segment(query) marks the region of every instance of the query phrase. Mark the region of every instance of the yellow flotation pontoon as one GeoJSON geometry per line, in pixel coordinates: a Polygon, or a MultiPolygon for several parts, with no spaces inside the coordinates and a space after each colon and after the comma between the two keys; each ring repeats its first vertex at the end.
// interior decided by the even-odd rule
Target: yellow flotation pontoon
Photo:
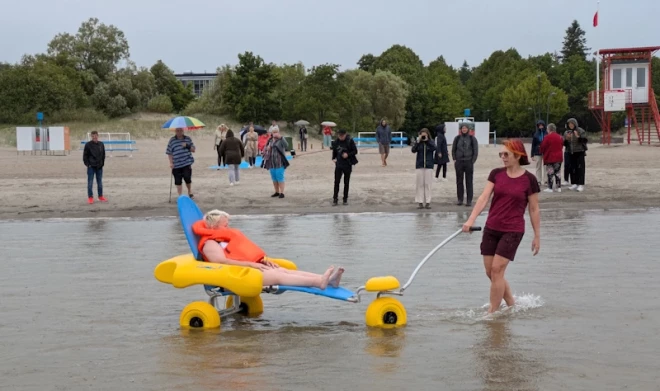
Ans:
{"type": "MultiPolygon", "coordinates": [[[[198,301],[188,304],[180,313],[180,326],[184,328],[193,328],[208,329],[220,327],[221,318],[238,313],[250,316],[259,316],[263,311],[262,293],[279,294],[289,291],[296,291],[359,304],[361,292],[376,292],[378,297],[368,306],[365,316],[366,325],[374,327],[387,328],[403,326],[408,322],[405,307],[396,299],[382,295],[395,295],[402,296],[403,292],[412,281],[420,267],[439,249],[461,232],[457,232],[434,249],[420,264],[404,287],[400,289],[400,282],[394,276],[376,277],[369,279],[365,285],[354,292],[342,287],[328,287],[323,290],[317,288],[290,286],[264,286],[262,272],[253,268],[204,262],[197,249],[198,239],[192,231],[192,224],[203,218],[203,214],[192,199],[182,194],[177,201],[179,216],[191,253],[177,256],[159,263],[154,271],[154,277],[159,281],[181,289],[194,285],[203,285],[210,298],[208,302],[198,301]],[[226,296],[224,303],[218,301],[226,296]]],[[[296,264],[286,259],[266,258],[270,261],[286,269],[297,270],[296,264]]]]}

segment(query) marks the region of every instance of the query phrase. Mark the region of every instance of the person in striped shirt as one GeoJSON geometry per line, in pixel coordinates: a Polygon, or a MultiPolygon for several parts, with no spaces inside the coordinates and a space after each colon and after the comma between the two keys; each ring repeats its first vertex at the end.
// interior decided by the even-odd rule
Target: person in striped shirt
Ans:
{"type": "Polygon", "coordinates": [[[195,146],[190,137],[185,135],[182,128],[177,128],[173,137],[169,140],[166,151],[168,156],[178,194],[182,195],[182,181],[185,181],[190,198],[194,198],[191,189],[192,164],[195,162],[192,153],[195,153],[195,146]]]}

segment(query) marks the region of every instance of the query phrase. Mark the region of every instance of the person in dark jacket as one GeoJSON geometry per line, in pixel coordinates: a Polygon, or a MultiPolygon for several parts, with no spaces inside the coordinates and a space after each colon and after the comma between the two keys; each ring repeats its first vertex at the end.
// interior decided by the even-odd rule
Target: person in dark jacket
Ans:
{"type": "Polygon", "coordinates": [[[442,168],[443,180],[446,180],[447,164],[450,160],[449,157],[447,141],[445,135],[445,124],[441,124],[436,127],[436,137],[435,142],[437,149],[436,148],[435,162],[437,165],[436,173],[435,174],[435,178],[438,179],[441,167],[442,168]]]}
{"type": "Polygon", "coordinates": [[[354,141],[347,133],[345,129],[339,129],[337,133],[337,139],[333,141],[331,145],[332,151],[332,160],[335,164],[335,173],[333,199],[333,206],[337,206],[340,183],[343,175],[344,180],[343,199],[343,204],[346,205],[348,201],[349,186],[352,170],[352,166],[358,163],[356,156],[357,152],[357,148],[354,141]]]}
{"type": "Polygon", "coordinates": [[[305,152],[307,148],[307,142],[308,132],[305,126],[303,125],[302,125],[299,130],[300,143],[302,152],[305,152]]]}
{"type": "Polygon", "coordinates": [[[92,140],[86,143],[83,152],[83,162],[87,169],[88,184],[87,188],[88,196],[88,203],[93,205],[93,185],[94,177],[96,177],[98,197],[99,202],[107,202],[107,200],[103,194],[103,184],[102,186],[103,169],[106,156],[105,152],[104,143],[98,140],[98,131],[92,131],[91,134],[92,140]]]}
{"type": "Polygon", "coordinates": [[[531,159],[535,164],[535,173],[539,187],[540,187],[543,182],[543,157],[540,151],[540,146],[544,139],[548,133],[546,127],[545,121],[541,120],[537,120],[537,128],[534,133],[532,138],[531,159]]]}
{"type": "Polygon", "coordinates": [[[392,135],[391,130],[385,118],[383,118],[377,128],[375,137],[378,144],[379,150],[381,157],[381,166],[383,167],[387,166],[387,159],[389,155],[390,148],[392,140],[392,135]]]}
{"type": "Polygon", "coordinates": [[[564,137],[566,149],[569,153],[570,167],[570,180],[572,185],[568,188],[571,190],[575,190],[581,193],[584,189],[585,177],[585,159],[587,147],[586,131],[578,126],[578,121],[574,118],[567,119],[567,122],[564,137]]]}
{"type": "Polygon", "coordinates": [[[239,172],[239,167],[245,154],[244,146],[240,139],[236,138],[232,130],[228,130],[225,139],[220,146],[219,154],[223,159],[226,165],[228,165],[229,178],[230,186],[234,186],[234,184],[239,184],[240,177],[239,172]]]}
{"type": "Polygon", "coordinates": [[[412,153],[416,153],[416,193],[415,200],[418,204],[418,209],[426,208],[430,209],[432,186],[433,170],[435,159],[436,145],[432,139],[428,129],[423,128],[420,132],[411,149],[412,153]]]}
{"type": "Polygon", "coordinates": [[[473,197],[473,183],[474,165],[478,157],[478,142],[476,138],[470,134],[470,123],[459,123],[460,129],[460,134],[455,137],[452,146],[452,157],[454,162],[456,173],[457,195],[458,200],[457,205],[462,205],[463,201],[464,189],[467,193],[467,199],[466,206],[470,207],[473,197]],[[462,187],[465,178],[465,189],[462,187]]]}

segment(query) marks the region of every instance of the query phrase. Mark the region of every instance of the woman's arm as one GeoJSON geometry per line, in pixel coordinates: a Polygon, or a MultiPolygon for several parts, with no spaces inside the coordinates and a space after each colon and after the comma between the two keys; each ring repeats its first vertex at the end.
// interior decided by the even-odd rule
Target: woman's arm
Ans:
{"type": "Polygon", "coordinates": [[[494,182],[488,181],[482,193],[479,197],[468,220],[467,221],[464,226],[464,232],[467,225],[467,229],[468,228],[473,226],[475,222],[477,217],[481,214],[483,210],[486,206],[489,201],[494,188],[494,182]]]}
{"type": "Polygon", "coordinates": [[[217,242],[212,241],[208,241],[204,245],[203,249],[203,253],[205,257],[209,262],[229,265],[233,265],[261,269],[262,264],[253,262],[233,260],[226,257],[222,248],[217,242]]]}
{"type": "Polygon", "coordinates": [[[528,201],[529,203],[528,208],[531,222],[533,227],[535,239],[540,237],[540,211],[538,199],[538,193],[534,193],[528,196],[528,201]]]}

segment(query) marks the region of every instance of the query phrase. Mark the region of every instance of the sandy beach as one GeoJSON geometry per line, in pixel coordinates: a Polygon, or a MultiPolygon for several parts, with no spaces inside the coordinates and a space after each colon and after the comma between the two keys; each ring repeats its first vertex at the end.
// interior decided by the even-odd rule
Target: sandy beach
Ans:
{"type": "MultiPolygon", "coordinates": [[[[286,173],[286,199],[272,199],[273,187],[268,172],[258,168],[241,170],[240,184],[230,188],[226,170],[213,170],[208,167],[217,164],[212,137],[192,134],[197,147],[193,169],[193,194],[202,209],[219,208],[234,214],[292,214],[366,212],[418,212],[414,198],[415,188],[415,159],[409,148],[393,149],[386,167],[381,167],[376,149],[362,149],[353,172],[348,206],[331,206],[334,171],[329,150],[320,150],[320,140],[312,140],[313,149],[296,155],[286,173]]],[[[104,173],[104,193],[110,202],[88,205],[86,193],[86,170],[82,162],[82,151],[75,150],[64,156],[17,154],[13,147],[0,147],[2,190],[0,194],[0,219],[82,218],[87,217],[155,217],[176,215],[176,187],[172,192],[172,203],[169,204],[170,172],[165,150],[167,139],[139,141],[132,157],[121,156],[121,152],[107,158],[104,173]]],[[[584,193],[572,192],[565,186],[562,193],[541,193],[541,209],[616,209],[657,207],[660,203],[660,147],[633,145],[604,146],[591,144],[586,159],[586,184],[584,193]]],[[[432,210],[418,211],[425,213],[470,210],[464,206],[456,206],[455,170],[450,163],[446,182],[433,183],[432,210]]],[[[481,146],[475,169],[475,201],[483,188],[489,171],[501,164],[497,154],[500,147],[481,146]]]]}

